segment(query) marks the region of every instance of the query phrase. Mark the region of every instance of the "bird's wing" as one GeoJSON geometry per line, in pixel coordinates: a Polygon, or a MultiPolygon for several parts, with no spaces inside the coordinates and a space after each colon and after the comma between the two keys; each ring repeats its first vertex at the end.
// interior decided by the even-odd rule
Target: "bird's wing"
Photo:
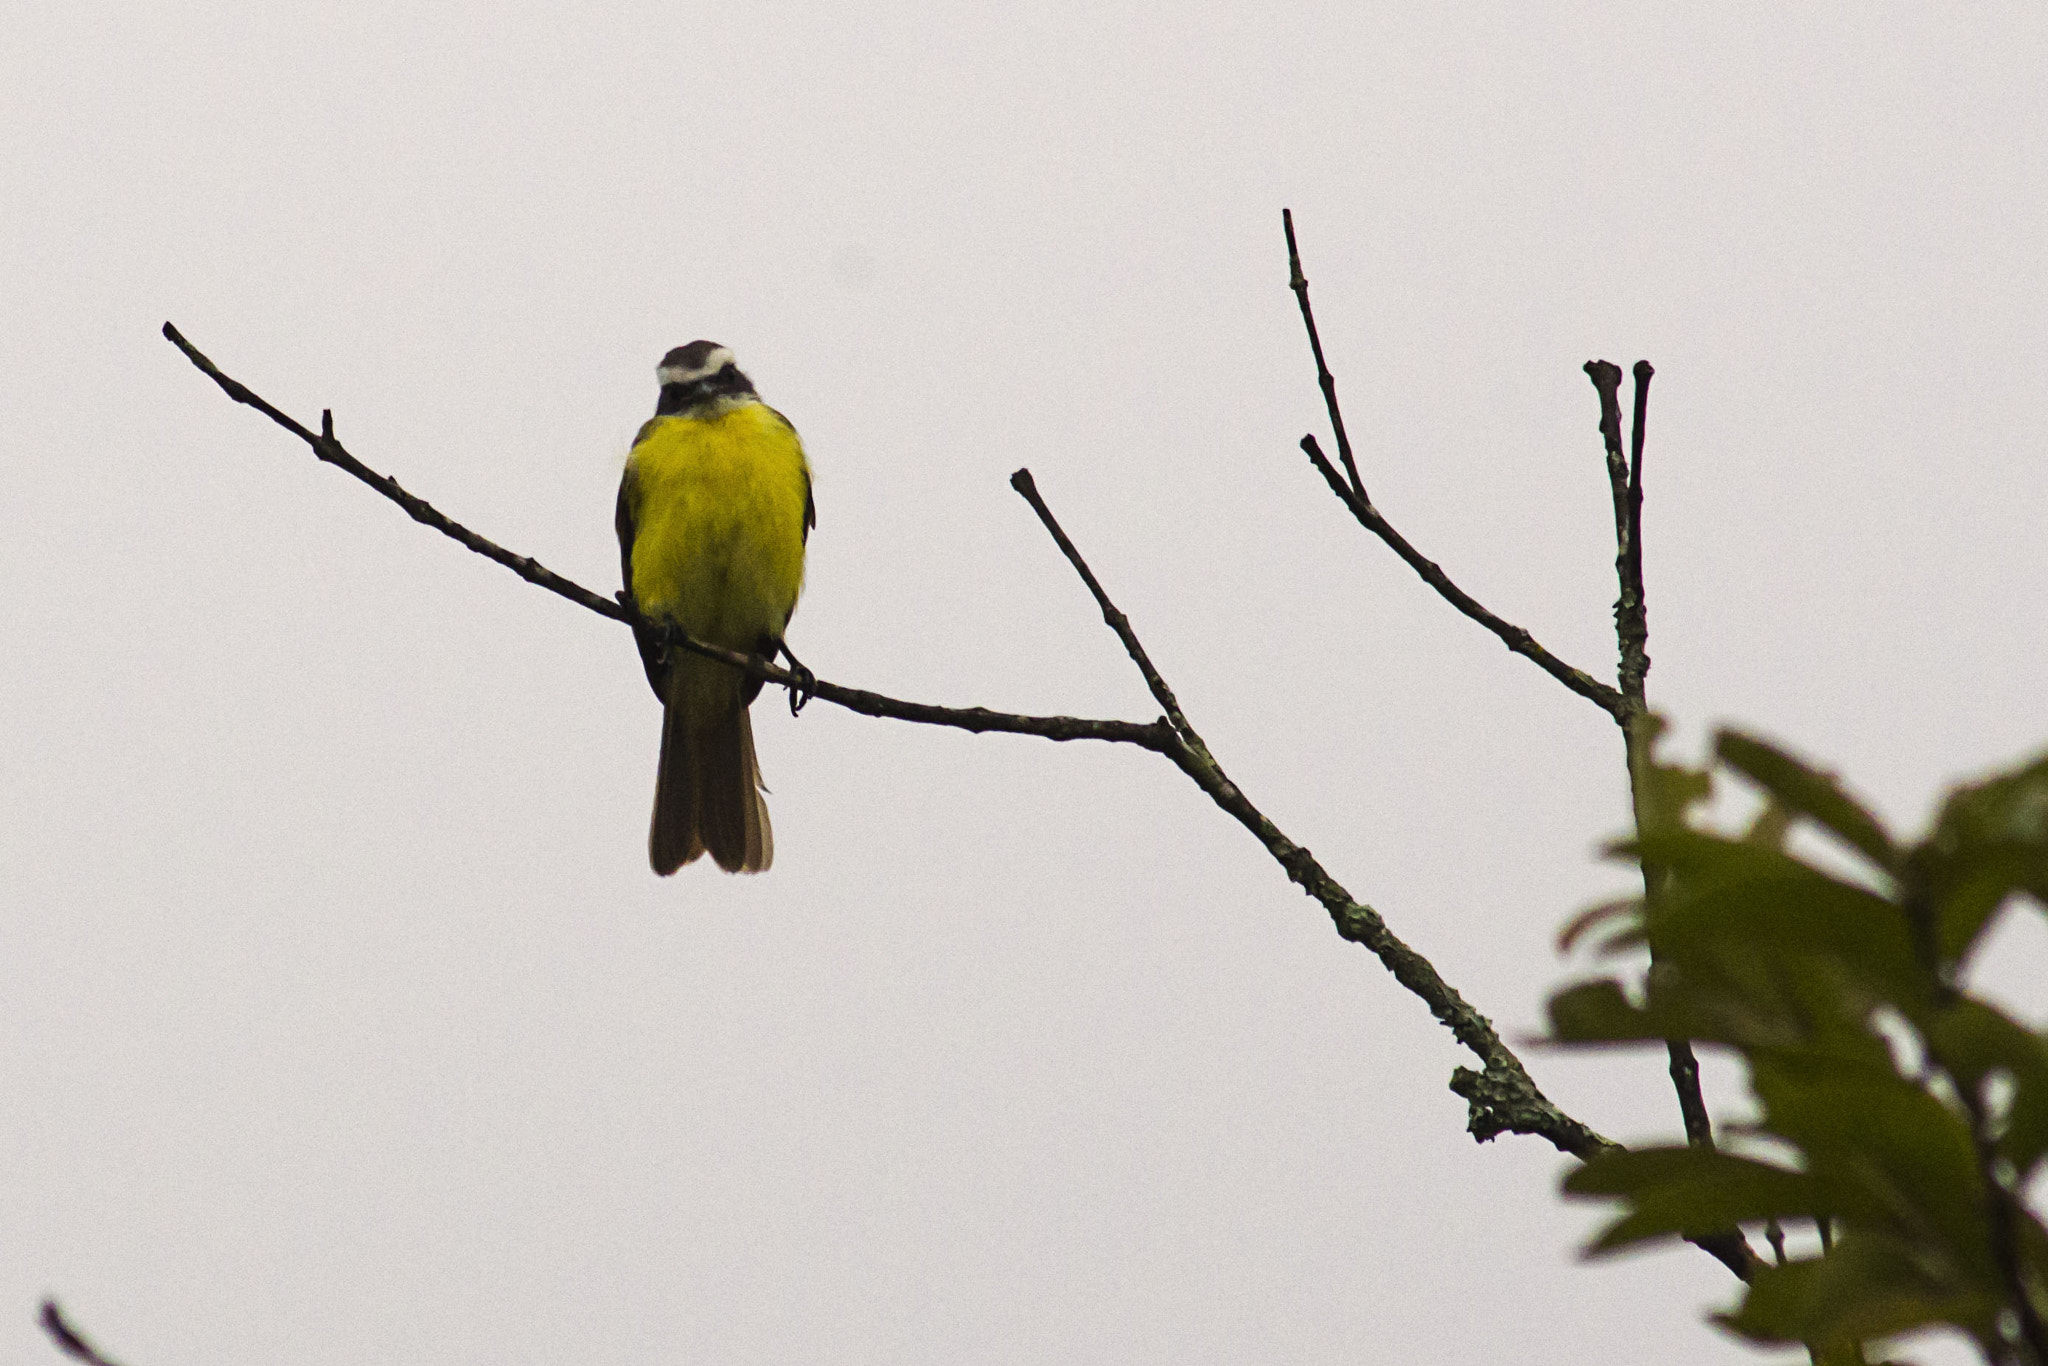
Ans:
{"type": "MultiPolygon", "coordinates": [[[[803,468],[805,487],[805,502],[803,518],[802,536],[806,547],[809,533],[816,526],[816,516],[813,485],[807,460],[803,468]]],[[[769,406],[768,411],[790,431],[791,435],[796,437],[800,450],[802,445],[801,438],[788,418],[777,410],[769,406]]]]}
{"type": "MultiPolygon", "coordinates": [[[[615,514],[615,526],[620,546],[624,596],[630,605],[633,601],[633,549],[636,533],[633,503],[634,469],[629,461],[621,481],[615,514]]],[[[633,629],[649,682],[658,699],[666,700],[662,684],[661,653],[659,643],[654,634],[636,619],[633,629]]]]}

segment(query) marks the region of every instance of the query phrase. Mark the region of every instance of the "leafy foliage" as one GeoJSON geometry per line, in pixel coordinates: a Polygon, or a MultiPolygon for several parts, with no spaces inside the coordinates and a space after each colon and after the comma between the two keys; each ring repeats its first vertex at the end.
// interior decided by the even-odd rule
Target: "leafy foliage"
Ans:
{"type": "Polygon", "coordinates": [[[1806,1343],[1817,1362],[1862,1362],[1862,1342],[1929,1325],[1951,1325],[1969,1335],[1989,1362],[2048,1366],[2048,1233],[2020,1197],[2048,1155],[2048,1039],[1961,988],[1962,968],[2003,906],[2048,911],[2048,755],[1951,794],[1924,840],[1901,844],[1831,776],[1752,736],[1721,732],[1712,768],[1697,771],[1656,761],[1654,719],[1634,737],[1639,832],[1614,852],[1643,866],[1647,895],[1585,912],[1560,937],[1608,955],[1647,945],[1652,966],[1632,987],[1611,976],[1560,990],[1548,1004],[1557,1041],[1597,1046],[1684,1039],[1727,1046],[1744,1062],[1762,1118],[1746,1133],[1793,1157],[1787,1162],[1686,1145],[1616,1152],[1597,1158],[1565,1179],[1567,1193],[1621,1201],[1622,1210],[1587,1251],[1596,1256],[1658,1238],[1707,1236],[1750,1225],[1810,1224],[1820,1232],[1820,1253],[1755,1265],[1741,1303],[1718,1321],[1757,1343],[1806,1343]],[[1749,831],[1733,836],[1703,828],[1698,811],[1720,769],[1760,788],[1766,806],[1749,831]],[[1851,870],[1838,874],[1788,850],[1787,835],[1802,823],[1829,836],[1851,870]]]}

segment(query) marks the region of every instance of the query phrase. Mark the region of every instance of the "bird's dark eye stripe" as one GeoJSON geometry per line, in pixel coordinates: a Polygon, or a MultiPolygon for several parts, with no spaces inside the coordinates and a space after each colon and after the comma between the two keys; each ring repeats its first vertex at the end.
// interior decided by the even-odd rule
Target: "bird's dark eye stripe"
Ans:
{"type": "Polygon", "coordinates": [[[753,395],[755,391],[748,377],[729,361],[714,373],[692,380],[664,384],[661,388],[656,415],[667,415],[685,411],[700,404],[722,397],[753,395]]]}

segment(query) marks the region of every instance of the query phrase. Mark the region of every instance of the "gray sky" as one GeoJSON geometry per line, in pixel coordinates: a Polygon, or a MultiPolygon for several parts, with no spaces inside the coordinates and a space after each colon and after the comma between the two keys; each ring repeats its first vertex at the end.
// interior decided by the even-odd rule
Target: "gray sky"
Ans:
{"type": "MultiPolygon", "coordinates": [[[[1323,418],[1284,270],[1278,211],[1291,204],[1370,489],[1396,523],[1472,592],[1583,667],[1610,674],[1611,529],[1586,358],[1657,363],[1648,463],[1652,692],[1692,747],[1713,721],[1739,719],[1842,769],[1890,818],[1916,826],[1943,785],[2048,740],[2048,504],[2039,427],[2048,353],[2048,19],[2037,6],[763,6],[100,5],[15,6],[0,54],[0,576],[0,897],[0,1360],[51,1361],[29,1318],[49,1291],[131,1366],[251,1363],[1735,1362],[1754,1358],[1698,1321],[1732,1283],[1687,1249],[1589,1268],[1573,1255],[1596,1216],[1555,1196],[1563,1159],[1533,1139],[1474,1147],[1445,1080],[1461,1052],[1245,835],[1153,756],[757,708],[779,858],[765,878],[651,877],[643,853],[659,719],[627,634],[428,533],[203,381],[156,333],[165,318],[244,379],[475,528],[609,593],[615,480],[665,348],[704,335],[727,343],[812,449],[820,518],[792,643],[824,677],[925,700],[1149,719],[1144,688],[1005,476],[1028,464],[1236,780],[1516,1038],[1571,971],[1549,948],[1561,920],[1627,882],[1594,854],[1626,815],[1619,742],[1605,718],[1455,615],[1346,518],[1294,447],[1323,418]]],[[[1658,1059],[1531,1055],[1539,1079],[1568,1110],[1629,1141],[1677,1132],[1658,1059]]],[[[2039,1023],[2048,937],[2038,918],[2008,936],[2007,988],[2039,1023]]]]}

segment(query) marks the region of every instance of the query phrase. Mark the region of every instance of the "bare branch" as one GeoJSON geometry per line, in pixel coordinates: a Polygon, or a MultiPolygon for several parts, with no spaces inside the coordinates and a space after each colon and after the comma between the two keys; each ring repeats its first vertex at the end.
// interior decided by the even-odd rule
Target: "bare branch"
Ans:
{"type": "Polygon", "coordinates": [[[1625,707],[1622,693],[1555,657],[1525,629],[1501,619],[1453,583],[1437,564],[1423,556],[1370,504],[1350,492],[1311,434],[1303,438],[1300,447],[1361,525],[1381,539],[1428,584],[1460,612],[1495,634],[1512,652],[1524,656],[1574,692],[1589,699],[1619,721],[1625,707]]]}
{"type": "MultiPolygon", "coordinates": [[[[1641,524],[1641,465],[1645,434],[1648,384],[1654,369],[1645,360],[1635,365],[1636,386],[1632,432],[1633,458],[1624,455],[1621,444],[1619,388],[1623,371],[1606,360],[1592,360],[1583,367],[1597,390],[1601,407],[1600,427],[1616,525],[1619,594],[1614,610],[1620,662],[1619,673],[1630,717],[1647,713],[1646,678],[1650,663],[1647,653],[1647,612],[1642,573],[1641,524]]],[[[1669,1071],[1680,1106],[1689,1145],[1710,1149],[1714,1146],[1710,1116],[1704,1102],[1696,1056],[1688,1040],[1668,1040],[1669,1071]]],[[[1624,727],[1633,795],[1641,772],[1640,741],[1633,725],[1624,727]]],[[[1655,894],[1663,873],[1647,861],[1643,868],[1646,894],[1655,894]]]]}
{"type": "Polygon", "coordinates": [[[1118,610],[1045,504],[1028,472],[1020,469],[1011,482],[1030,503],[1101,607],[1103,614],[1174,723],[1179,742],[1164,752],[1215,804],[1246,828],[1298,886],[1324,906],[1341,937],[1370,949],[1402,986],[1423,1000],[1435,1017],[1484,1064],[1481,1074],[1460,1067],[1453,1076],[1451,1088],[1469,1102],[1469,1129],[1480,1142],[1509,1131],[1543,1137],[1562,1151],[1585,1159],[1616,1145],[1559,1109],[1541,1093],[1516,1055],[1502,1041],[1487,1018],[1470,1006],[1425,957],[1394,934],[1377,911],[1352,897],[1307,850],[1291,841],[1231,781],[1185,716],[1153,666],[1124,614],[1118,610]]]}
{"type": "Polygon", "coordinates": [[[39,1319],[40,1325],[61,1351],[88,1366],[116,1366],[113,1362],[102,1355],[67,1322],[55,1299],[45,1299],[42,1303],[39,1319]]]}
{"type": "MultiPolygon", "coordinates": [[[[1600,429],[1615,518],[1619,593],[1614,609],[1624,710],[1617,718],[1622,722],[1637,825],[1641,825],[1639,781],[1643,770],[1642,739],[1634,719],[1647,715],[1646,679],[1650,666],[1641,533],[1642,502],[1642,461],[1646,430],[1648,386],[1655,369],[1646,361],[1636,362],[1631,455],[1624,455],[1621,442],[1619,389],[1622,377],[1621,367],[1604,360],[1591,360],[1583,367],[1598,393],[1601,408],[1600,429]]],[[[1668,1039],[1668,1067],[1690,1147],[1712,1150],[1715,1146],[1711,1118],[1705,1103],[1696,1053],[1688,1039],[1668,1039]]],[[[1739,1228],[1688,1239],[1719,1258],[1745,1280],[1760,1261],[1739,1228]]],[[[1656,895],[1666,874],[1646,859],[1643,874],[1646,895],[1656,895]]]]}

